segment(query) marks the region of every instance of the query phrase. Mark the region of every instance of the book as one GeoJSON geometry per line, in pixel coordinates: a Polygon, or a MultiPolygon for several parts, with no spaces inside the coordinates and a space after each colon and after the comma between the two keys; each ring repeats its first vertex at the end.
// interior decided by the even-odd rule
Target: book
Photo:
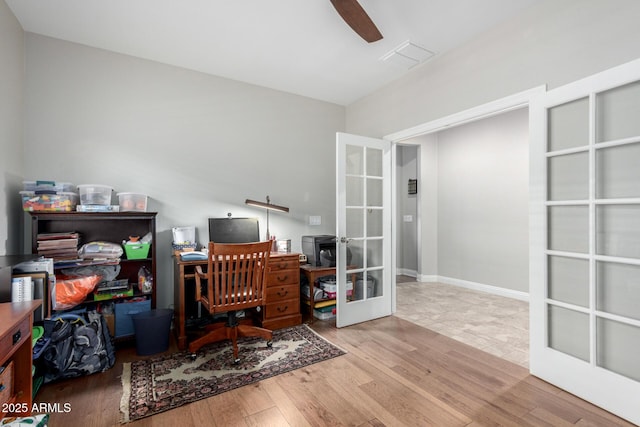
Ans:
{"type": "Polygon", "coordinates": [[[40,241],[48,240],[69,239],[79,239],[79,233],[71,231],[73,232],[62,232],[40,233],[37,234],[37,240],[40,241]]]}

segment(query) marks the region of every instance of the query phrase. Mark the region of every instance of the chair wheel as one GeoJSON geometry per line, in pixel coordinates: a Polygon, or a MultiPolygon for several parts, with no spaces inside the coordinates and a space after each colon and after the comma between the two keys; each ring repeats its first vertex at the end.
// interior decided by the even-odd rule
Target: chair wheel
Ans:
{"type": "Polygon", "coordinates": [[[266,344],[268,348],[272,348],[273,344],[272,340],[267,341],[267,344],[266,344]]]}
{"type": "Polygon", "coordinates": [[[197,358],[197,354],[195,353],[191,353],[189,356],[192,361],[195,361],[197,358]]]}

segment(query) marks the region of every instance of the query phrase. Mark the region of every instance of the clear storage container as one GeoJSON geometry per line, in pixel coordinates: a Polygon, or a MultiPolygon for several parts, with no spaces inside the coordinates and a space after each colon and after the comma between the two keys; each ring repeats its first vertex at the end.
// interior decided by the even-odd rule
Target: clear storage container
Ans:
{"type": "Polygon", "coordinates": [[[130,192],[121,192],[117,194],[119,202],[119,207],[120,211],[133,211],[146,212],[147,208],[147,196],[143,194],[130,192]]]}
{"type": "Polygon", "coordinates": [[[78,202],[78,194],[70,192],[60,192],[56,194],[38,194],[34,191],[20,191],[24,211],[62,211],[66,212],[75,210],[78,202]]]}
{"type": "Polygon", "coordinates": [[[105,185],[91,184],[84,184],[78,186],[80,197],[80,201],[81,205],[111,205],[111,200],[113,188],[105,185]]]}

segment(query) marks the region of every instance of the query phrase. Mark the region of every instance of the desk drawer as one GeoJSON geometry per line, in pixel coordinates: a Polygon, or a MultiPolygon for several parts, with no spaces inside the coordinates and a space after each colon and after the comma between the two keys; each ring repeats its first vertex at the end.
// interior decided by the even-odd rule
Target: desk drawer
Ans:
{"type": "Polygon", "coordinates": [[[269,268],[272,273],[279,270],[296,269],[296,271],[299,267],[299,257],[298,256],[294,257],[289,257],[284,259],[274,258],[269,259],[269,268]]]}
{"type": "Polygon", "coordinates": [[[267,288],[267,297],[266,302],[267,304],[279,302],[286,299],[291,299],[295,298],[299,299],[300,288],[298,284],[291,284],[293,285],[271,286],[267,288]]]}
{"type": "Polygon", "coordinates": [[[4,359],[26,340],[30,339],[31,328],[30,319],[31,318],[27,317],[0,340],[0,358],[4,359]],[[16,337],[16,341],[14,343],[14,337],[16,337]]]}
{"type": "Polygon", "coordinates": [[[288,285],[291,284],[299,284],[299,269],[288,269],[286,270],[272,271],[268,273],[267,278],[267,287],[288,285]]]}
{"type": "MultiPolygon", "coordinates": [[[[1,374],[0,372],[0,404],[4,405],[10,401],[13,396],[14,389],[13,385],[14,379],[14,362],[10,361],[9,363],[5,365],[5,368],[1,374]]],[[[7,414],[1,413],[5,416],[7,414]]]]}
{"type": "Polygon", "coordinates": [[[290,299],[284,300],[269,304],[268,302],[265,308],[265,319],[271,319],[283,316],[299,313],[299,309],[300,301],[298,297],[294,299],[290,299]]]}

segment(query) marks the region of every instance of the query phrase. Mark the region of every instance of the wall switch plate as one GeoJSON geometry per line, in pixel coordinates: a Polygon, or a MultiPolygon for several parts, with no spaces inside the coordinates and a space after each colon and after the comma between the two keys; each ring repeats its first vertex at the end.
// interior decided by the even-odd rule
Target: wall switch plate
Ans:
{"type": "Polygon", "coordinates": [[[403,221],[406,222],[413,222],[413,215],[404,215],[403,217],[403,221]]]}
{"type": "Polygon", "coordinates": [[[313,215],[309,216],[309,225],[321,225],[321,216],[317,215],[313,215]]]}

